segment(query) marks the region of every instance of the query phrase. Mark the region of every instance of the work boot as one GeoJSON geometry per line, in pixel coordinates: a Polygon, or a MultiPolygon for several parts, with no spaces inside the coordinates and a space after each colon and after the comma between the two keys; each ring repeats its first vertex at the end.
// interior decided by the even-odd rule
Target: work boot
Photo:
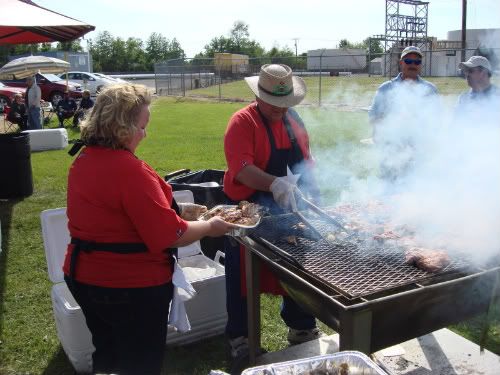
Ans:
{"type": "Polygon", "coordinates": [[[244,369],[248,367],[249,363],[249,352],[248,337],[241,336],[233,339],[229,339],[229,351],[230,373],[232,375],[239,375],[244,369]]]}
{"type": "Polygon", "coordinates": [[[322,332],[316,326],[315,328],[303,330],[299,330],[291,328],[289,328],[287,338],[290,345],[294,345],[302,343],[320,338],[322,336],[322,332]]]}
{"type": "MultiPolygon", "coordinates": [[[[230,375],[240,375],[243,370],[249,367],[249,347],[248,338],[243,336],[242,336],[229,340],[230,354],[230,375]]],[[[264,348],[259,348],[257,355],[261,355],[267,352],[264,348]]]]}

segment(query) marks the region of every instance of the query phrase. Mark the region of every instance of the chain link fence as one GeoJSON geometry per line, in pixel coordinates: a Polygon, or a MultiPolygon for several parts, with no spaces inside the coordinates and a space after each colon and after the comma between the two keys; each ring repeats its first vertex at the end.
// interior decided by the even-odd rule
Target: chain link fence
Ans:
{"type": "MultiPolygon", "coordinates": [[[[250,58],[240,55],[223,54],[225,58],[191,58],[170,60],[155,65],[155,82],[157,94],[161,96],[171,95],[223,101],[251,101],[255,98],[244,82],[244,77],[258,74],[263,64],[276,63],[289,65],[293,70],[295,75],[301,76],[305,81],[308,89],[307,95],[302,104],[310,105],[331,106],[353,111],[366,109],[370,104],[374,94],[380,84],[398,74],[400,52],[373,55],[361,50],[325,50],[314,51],[307,56],[250,58]]],[[[435,84],[442,95],[455,96],[468,89],[467,82],[463,78],[458,66],[461,61],[479,53],[488,57],[494,69],[498,69],[500,49],[477,50],[443,49],[423,51],[422,71],[421,75],[435,84]]],[[[494,74],[493,81],[498,83],[498,77],[494,74]]]]}

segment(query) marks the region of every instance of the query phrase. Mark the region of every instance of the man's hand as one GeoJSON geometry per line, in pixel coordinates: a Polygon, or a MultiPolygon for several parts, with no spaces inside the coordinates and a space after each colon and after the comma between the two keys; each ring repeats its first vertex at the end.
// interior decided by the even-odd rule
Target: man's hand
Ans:
{"type": "Polygon", "coordinates": [[[197,220],[199,216],[207,211],[207,207],[203,205],[200,205],[192,203],[178,203],[178,204],[180,211],[180,217],[188,221],[193,221],[197,220]]]}
{"type": "Polygon", "coordinates": [[[297,210],[296,200],[296,196],[302,195],[300,191],[295,184],[290,183],[287,177],[285,176],[283,177],[278,177],[274,180],[270,186],[270,190],[272,193],[274,199],[279,206],[285,209],[290,209],[293,211],[297,210]]]}

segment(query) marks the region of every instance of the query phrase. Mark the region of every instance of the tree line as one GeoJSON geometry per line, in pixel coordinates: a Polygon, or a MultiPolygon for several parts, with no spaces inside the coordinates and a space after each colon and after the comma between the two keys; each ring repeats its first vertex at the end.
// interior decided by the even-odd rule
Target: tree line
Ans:
{"type": "MultiPolygon", "coordinates": [[[[175,59],[183,59],[187,57],[178,40],[174,38],[170,40],[160,33],[154,32],[144,41],[139,38],[131,37],[124,39],[119,36],[115,37],[108,31],[99,32],[97,37],[88,41],[88,50],[92,57],[94,71],[105,72],[150,72],[154,70],[154,64],[175,59]]],[[[236,21],[227,35],[223,35],[212,38],[204,47],[202,51],[196,54],[193,59],[186,63],[194,65],[210,65],[214,64],[208,59],[213,59],[215,53],[223,52],[247,55],[251,58],[258,57],[265,57],[269,62],[276,58],[297,68],[305,68],[305,59],[297,60],[294,52],[288,47],[273,46],[270,50],[266,50],[259,42],[250,38],[249,25],[241,21],[236,21]]],[[[0,46],[0,65],[6,64],[8,55],[53,51],[59,51],[82,52],[81,39],[69,42],[53,44],[45,43],[22,45],[0,46]]],[[[344,38],[339,44],[339,48],[368,48],[373,49],[372,55],[383,51],[380,43],[369,43],[369,38],[360,43],[351,43],[344,38]]],[[[306,56],[305,52],[301,56],[306,56]]]]}

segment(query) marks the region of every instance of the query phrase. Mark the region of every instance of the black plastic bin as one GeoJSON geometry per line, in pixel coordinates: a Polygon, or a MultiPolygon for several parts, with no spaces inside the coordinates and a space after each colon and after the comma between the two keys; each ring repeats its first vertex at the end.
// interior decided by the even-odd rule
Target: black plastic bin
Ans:
{"type": "MultiPolygon", "coordinates": [[[[192,171],[187,168],[167,174],[164,179],[172,186],[173,191],[182,190],[189,190],[193,192],[194,199],[195,203],[207,206],[208,209],[221,204],[225,204],[225,196],[223,192],[223,183],[224,171],[211,169],[196,171],[192,171]],[[218,186],[210,186],[210,183],[216,183],[218,186]]],[[[217,250],[224,251],[223,237],[216,238],[206,237],[200,241],[204,254],[213,260],[217,250]]]]}
{"type": "Polygon", "coordinates": [[[33,194],[33,185],[31,161],[31,152],[28,133],[9,133],[0,135],[0,199],[10,199],[27,197],[33,194]]]}
{"type": "Polygon", "coordinates": [[[165,176],[165,180],[171,185],[174,191],[181,190],[189,190],[193,192],[194,199],[195,203],[207,206],[209,209],[217,205],[225,203],[225,196],[223,192],[223,183],[224,171],[211,169],[196,171],[191,171],[188,169],[183,169],[178,171],[170,173],[165,176]],[[207,186],[211,183],[216,183],[218,186],[207,186]],[[207,184],[203,186],[199,184],[207,184]]]}

